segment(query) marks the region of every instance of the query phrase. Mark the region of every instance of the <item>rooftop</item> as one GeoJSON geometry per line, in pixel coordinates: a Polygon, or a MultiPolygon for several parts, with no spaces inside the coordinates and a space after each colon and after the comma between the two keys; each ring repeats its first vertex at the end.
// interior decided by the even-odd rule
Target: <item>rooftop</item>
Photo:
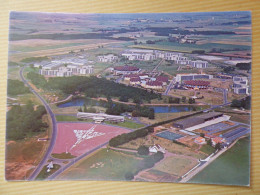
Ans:
{"type": "Polygon", "coordinates": [[[114,68],[114,70],[121,71],[137,71],[140,69],[138,67],[125,65],[126,66],[118,66],[114,68]]]}
{"type": "Polygon", "coordinates": [[[146,85],[151,86],[161,86],[164,84],[162,82],[158,81],[148,81],[146,84],[146,85]]]}
{"type": "Polygon", "coordinates": [[[209,86],[210,82],[206,81],[198,80],[186,80],[188,81],[184,81],[184,84],[188,85],[199,86],[209,86]]]}

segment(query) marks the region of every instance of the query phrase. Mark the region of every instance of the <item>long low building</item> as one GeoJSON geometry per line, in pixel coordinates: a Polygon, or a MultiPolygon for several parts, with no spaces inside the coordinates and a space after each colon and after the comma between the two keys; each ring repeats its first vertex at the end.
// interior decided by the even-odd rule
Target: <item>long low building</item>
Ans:
{"type": "Polygon", "coordinates": [[[217,112],[212,112],[205,114],[195,117],[188,118],[174,123],[173,124],[174,127],[182,129],[186,129],[190,127],[198,125],[211,120],[218,118],[223,116],[223,113],[217,112]]]}
{"type": "Polygon", "coordinates": [[[103,113],[92,113],[82,112],[78,112],[77,114],[77,118],[86,119],[91,119],[95,121],[97,123],[103,122],[103,121],[120,122],[124,122],[125,120],[124,116],[120,116],[110,115],[103,113]]]}
{"type": "Polygon", "coordinates": [[[176,82],[181,82],[187,80],[195,80],[208,79],[212,79],[213,77],[213,75],[203,74],[198,74],[194,73],[192,74],[177,74],[176,77],[176,82]]]}

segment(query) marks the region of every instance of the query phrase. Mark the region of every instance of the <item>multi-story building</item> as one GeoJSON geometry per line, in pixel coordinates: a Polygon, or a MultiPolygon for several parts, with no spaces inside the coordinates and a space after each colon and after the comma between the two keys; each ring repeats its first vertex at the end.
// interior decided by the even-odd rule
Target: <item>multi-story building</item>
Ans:
{"type": "Polygon", "coordinates": [[[69,65],[66,67],[63,66],[53,70],[43,67],[43,68],[39,70],[39,74],[46,76],[53,77],[66,77],[76,75],[83,75],[92,74],[93,72],[93,67],[91,66],[86,66],[88,65],[82,66],[69,65]]]}
{"type": "Polygon", "coordinates": [[[118,56],[111,54],[106,55],[98,56],[98,61],[103,62],[110,62],[108,63],[114,62],[118,60],[118,56]]]}
{"type": "Polygon", "coordinates": [[[200,68],[208,68],[208,62],[206,61],[196,60],[198,61],[189,61],[189,65],[193,66],[191,67],[200,68]]]}
{"type": "Polygon", "coordinates": [[[234,76],[236,77],[233,77],[233,85],[234,93],[239,94],[249,94],[249,90],[248,79],[247,77],[234,76]]]}

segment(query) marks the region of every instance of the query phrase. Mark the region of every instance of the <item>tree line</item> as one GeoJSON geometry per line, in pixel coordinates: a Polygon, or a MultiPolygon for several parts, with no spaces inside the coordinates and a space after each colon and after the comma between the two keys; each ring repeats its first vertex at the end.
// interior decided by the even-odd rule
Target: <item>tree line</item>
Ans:
{"type": "Polygon", "coordinates": [[[141,137],[145,137],[149,132],[153,132],[153,128],[143,128],[132,132],[119,135],[111,139],[110,138],[109,145],[109,146],[114,147],[116,147],[120,145],[136,139],[141,137]]]}

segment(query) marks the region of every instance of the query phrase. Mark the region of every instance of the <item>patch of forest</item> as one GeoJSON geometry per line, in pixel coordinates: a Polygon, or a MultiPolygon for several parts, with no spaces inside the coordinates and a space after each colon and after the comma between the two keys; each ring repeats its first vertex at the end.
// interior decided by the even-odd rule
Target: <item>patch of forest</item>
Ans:
{"type": "Polygon", "coordinates": [[[13,106],[7,113],[7,121],[6,134],[6,138],[9,140],[20,140],[33,135],[37,133],[45,131],[48,126],[48,124],[47,124],[42,121],[42,116],[47,113],[46,112],[45,107],[41,105],[36,108],[38,109],[34,110],[34,106],[31,101],[27,103],[27,104],[23,106],[17,105],[13,106]]]}

